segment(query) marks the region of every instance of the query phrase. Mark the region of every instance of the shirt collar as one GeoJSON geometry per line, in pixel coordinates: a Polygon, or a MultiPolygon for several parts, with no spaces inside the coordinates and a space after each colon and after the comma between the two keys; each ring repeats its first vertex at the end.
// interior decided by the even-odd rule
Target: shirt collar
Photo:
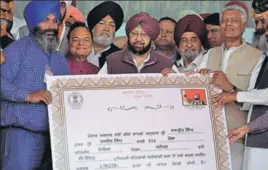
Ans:
{"type": "Polygon", "coordinates": [[[232,47],[228,49],[225,47],[224,42],[221,46],[221,48],[223,52],[227,52],[228,51],[232,52],[238,49],[244,45],[245,43],[246,42],[242,42],[242,44],[240,46],[236,47],[232,47]]]}
{"type": "Polygon", "coordinates": [[[184,64],[183,57],[181,57],[181,59],[177,61],[178,68],[179,67],[181,67],[186,68],[190,66],[191,65],[197,67],[201,64],[203,58],[203,54],[201,51],[200,54],[196,57],[194,61],[193,61],[186,67],[184,64]]]}
{"type": "Polygon", "coordinates": [[[92,45],[92,50],[91,55],[92,55],[96,56],[94,55],[100,56],[101,54],[102,53],[109,50],[111,47],[112,46],[109,46],[106,48],[100,51],[99,51],[96,55],[93,47],[92,45]]]}

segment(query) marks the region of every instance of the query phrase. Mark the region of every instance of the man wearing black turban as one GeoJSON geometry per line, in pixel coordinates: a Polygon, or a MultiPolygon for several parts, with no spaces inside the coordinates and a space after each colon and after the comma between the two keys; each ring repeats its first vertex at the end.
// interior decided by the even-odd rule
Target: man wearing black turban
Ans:
{"type": "Polygon", "coordinates": [[[123,11],[120,5],[114,2],[110,1],[106,1],[98,5],[90,11],[87,17],[87,21],[88,27],[92,32],[93,36],[93,46],[92,51],[87,60],[100,68],[104,65],[107,56],[112,53],[120,50],[120,48],[119,48],[113,44],[115,33],[121,26],[123,21],[124,16],[123,11]]]}
{"type": "Polygon", "coordinates": [[[223,41],[221,37],[220,30],[220,17],[219,13],[214,13],[208,16],[204,19],[204,23],[206,24],[207,35],[207,39],[209,43],[209,47],[212,48],[216,47],[221,46],[223,41]]]}

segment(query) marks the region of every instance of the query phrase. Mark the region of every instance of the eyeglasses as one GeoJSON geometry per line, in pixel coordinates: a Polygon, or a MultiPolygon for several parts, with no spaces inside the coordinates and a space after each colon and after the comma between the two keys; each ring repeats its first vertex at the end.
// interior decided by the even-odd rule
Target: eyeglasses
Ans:
{"type": "Polygon", "coordinates": [[[147,34],[143,33],[134,32],[130,32],[130,37],[135,38],[137,38],[139,35],[142,39],[146,38],[150,38],[149,37],[147,34]]]}

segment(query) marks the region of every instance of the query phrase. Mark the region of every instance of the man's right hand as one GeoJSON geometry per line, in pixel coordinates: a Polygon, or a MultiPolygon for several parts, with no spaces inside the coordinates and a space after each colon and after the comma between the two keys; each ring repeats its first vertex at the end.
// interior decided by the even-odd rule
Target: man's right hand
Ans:
{"type": "Polygon", "coordinates": [[[171,68],[166,68],[162,70],[161,73],[163,76],[166,76],[170,73],[175,73],[175,71],[171,68]]]}
{"type": "Polygon", "coordinates": [[[33,92],[27,95],[25,99],[25,102],[34,103],[45,102],[43,103],[49,104],[52,100],[52,96],[51,92],[50,92],[46,90],[42,90],[34,92],[33,92]]]}

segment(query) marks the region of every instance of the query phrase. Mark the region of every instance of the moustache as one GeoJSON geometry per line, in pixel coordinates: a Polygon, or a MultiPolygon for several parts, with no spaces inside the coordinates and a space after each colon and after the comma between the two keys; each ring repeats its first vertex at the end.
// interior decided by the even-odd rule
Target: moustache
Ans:
{"type": "Polygon", "coordinates": [[[185,47],[184,52],[191,52],[189,51],[193,52],[197,50],[196,49],[190,48],[186,48],[185,47]]]}
{"type": "Polygon", "coordinates": [[[255,34],[256,35],[263,35],[264,34],[266,30],[263,28],[258,28],[260,29],[256,29],[255,34]]]}
{"type": "Polygon", "coordinates": [[[36,34],[41,35],[48,35],[57,36],[58,32],[58,30],[56,29],[48,29],[40,30],[42,29],[38,29],[34,32],[36,32],[36,34]]]}
{"type": "Polygon", "coordinates": [[[8,27],[12,26],[12,21],[9,20],[5,18],[0,18],[0,23],[3,24],[7,24],[7,28],[8,27]]]}
{"type": "Polygon", "coordinates": [[[110,33],[106,32],[102,32],[98,35],[102,36],[106,36],[111,37],[112,35],[110,33]]]}

